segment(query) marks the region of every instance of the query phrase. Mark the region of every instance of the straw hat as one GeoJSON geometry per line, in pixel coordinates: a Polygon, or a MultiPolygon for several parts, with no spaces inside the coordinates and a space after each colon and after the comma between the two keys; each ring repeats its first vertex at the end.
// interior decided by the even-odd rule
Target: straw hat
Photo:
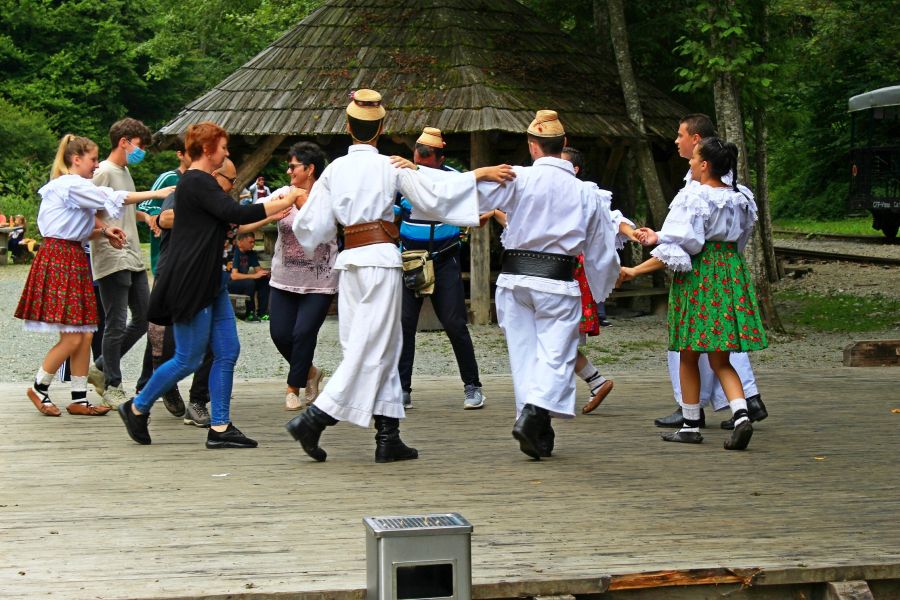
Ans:
{"type": "Polygon", "coordinates": [[[446,142],[443,140],[441,132],[439,129],[431,127],[425,127],[422,133],[415,143],[441,149],[446,146],[446,142]]]}
{"type": "Polygon", "coordinates": [[[539,137],[557,137],[564,136],[565,132],[562,124],[559,120],[556,111],[550,110],[538,110],[534,119],[527,129],[527,133],[539,137]]]}
{"type": "Polygon", "coordinates": [[[363,121],[377,121],[383,119],[386,113],[385,109],[381,104],[382,98],[381,94],[376,91],[368,89],[359,89],[351,94],[351,100],[346,109],[346,113],[353,118],[363,121]]]}

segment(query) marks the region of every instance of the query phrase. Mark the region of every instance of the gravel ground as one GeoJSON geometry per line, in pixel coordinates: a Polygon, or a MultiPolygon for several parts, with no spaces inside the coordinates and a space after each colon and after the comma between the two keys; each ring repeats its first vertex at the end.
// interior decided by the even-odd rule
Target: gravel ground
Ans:
{"type": "MultiPolygon", "coordinates": [[[[606,373],[660,372],[665,369],[666,328],[664,316],[645,316],[613,310],[610,317],[615,326],[601,330],[601,336],[590,338],[586,354],[606,373]]],[[[4,351],[0,360],[0,382],[28,382],[33,377],[39,361],[53,341],[53,336],[24,332],[13,314],[27,272],[28,266],[0,266],[0,338],[4,351]]],[[[818,368],[841,365],[843,347],[857,339],[900,339],[900,318],[891,329],[855,334],[796,331],[788,335],[770,335],[770,349],[754,355],[754,363],[761,368],[818,368]]],[[[796,289],[822,294],[840,292],[858,295],[882,295],[900,299],[900,268],[838,264],[808,263],[813,272],[800,279],[788,279],[778,284],[781,288],[796,289]]],[[[274,378],[283,379],[287,374],[286,364],[277,353],[269,337],[268,323],[239,323],[238,328],[243,350],[235,371],[238,379],[274,378]]],[[[442,331],[418,334],[415,374],[424,376],[453,375],[458,373],[450,344],[442,331]]],[[[480,368],[483,374],[501,374],[510,373],[504,337],[497,326],[476,326],[471,329],[480,368]]],[[[329,318],[321,330],[315,363],[331,373],[340,360],[336,318],[329,318]]],[[[122,361],[126,386],[133,385],[138,376],[145,342],[141,341],[122,361]]],[[[900,247],[825,241],[816,242],[816,246],[840,246],[844,251],[857,253],[891,251],[900,255],[900,247]]],[[[811,242],[803,241],[803,247],[812,247],[811,242]]]]}

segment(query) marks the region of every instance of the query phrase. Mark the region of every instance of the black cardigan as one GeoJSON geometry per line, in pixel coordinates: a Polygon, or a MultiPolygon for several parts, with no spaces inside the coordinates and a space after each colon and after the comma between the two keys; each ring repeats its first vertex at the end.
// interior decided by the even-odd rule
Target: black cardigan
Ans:
{"type": "Polygon", "coordinates": [[[201,310],[212,303],[222,287],[222,258],[226,235],[232,224],[245,224],[260,221],[266,217],[264,205],[241,205],[223,191],[211,174],[191,168],[182,176],[175,190],[175,217],[167,250],[167,260],[158,270],[157,279],[150,297],[148,319],[160,325],[189,321],[201,310]]]}

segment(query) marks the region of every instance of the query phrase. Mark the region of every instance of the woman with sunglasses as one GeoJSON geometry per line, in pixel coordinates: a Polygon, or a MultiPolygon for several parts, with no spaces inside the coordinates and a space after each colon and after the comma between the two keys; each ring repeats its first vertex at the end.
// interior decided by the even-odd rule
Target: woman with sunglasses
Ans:
{"type": "MultiPolygon", "coordinates": [[[[323,375],[323,371],[313,365],[318,332],[326,317],[328,310],[337,291],[338,275],[333,269],[338,252],[336,239],[320,244],[312,256],[306,255],[292,231],[293,222],[298,210],[292,205],[287,215],[278,222],[278,236],[273,254],[270,287],[270,335],[278,350],[289,364],[285,402],[285,410],[293,411],[302,409],[316,400],[323,375]],[[304,388],[304,396],[300,398],[300,388],[304,388]]],[[[318,145],[308,142],[298,142],[289,151],[288,171],[291,184],[272,192],[276,198],[290,192],[292,188],[304,190],[308,193],[325,167],[325,154],[318,145]]]]}
{"type": "Polygon", "coordinates": [[[176,383],[199,368],[209,346],[213,355],[209,383],[211,410],[206,448],[238,448],[257,447],[257,442],[245,436],[230,421],[230,405],[234,366],[240,351],[235,318],[226,287],[228,275],[223,269],[223,248],[233,223],[243,224],[261,221],[284,210],[306,192],[297,189],[278,199],[262,204],[243,206],[234,201],[217,181],[217,177],[234,178],[218,172],[228,157],[228,133],[212,122],[202,122],[188,128],[185,146],[192,162],[176,188],[176,207],[167,260],[159,266],[158,279],[150,298],[149,320],[160,325],[174,324],[176,348],[175,356],[160,366],[137,396],[120,406],[118,410],[130,437],[139,444],[151,444],[148,426],[149,414],[154,402],[176,383]]]}

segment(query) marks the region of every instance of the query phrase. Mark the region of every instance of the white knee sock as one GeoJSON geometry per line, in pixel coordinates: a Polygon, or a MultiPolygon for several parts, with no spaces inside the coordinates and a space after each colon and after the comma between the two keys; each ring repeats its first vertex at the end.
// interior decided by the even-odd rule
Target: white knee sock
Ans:
{"type": "Polygon", "coordinates": [[[593,395],[596,391],[606,380],[589,360],[585,359],[586,363],[584,367],[576,373],[577,375],[585,381],[589,386],[593,395]]]}
{"type": "Polygon", "coordinates": [[[87,404],[87,376],[77,376],[71,375],[71,393],[72,401],[87,404]]]}
{"type": "Polygon", "coordinates": [[[736,426],[741,423],[749,420],[749,418],[746,401],[744,398],[733,399],[728,401],[734,417],[734,425],[736,426]]]}
{"type": "Polygon", "coordinates": [[[684,424],[680,430],[686,432],[699,432],[700,428],[700,413],[701,409],[699,404],[690,405],[686,404],[682,408],[682,412],[684,419],[684,424]]]}

